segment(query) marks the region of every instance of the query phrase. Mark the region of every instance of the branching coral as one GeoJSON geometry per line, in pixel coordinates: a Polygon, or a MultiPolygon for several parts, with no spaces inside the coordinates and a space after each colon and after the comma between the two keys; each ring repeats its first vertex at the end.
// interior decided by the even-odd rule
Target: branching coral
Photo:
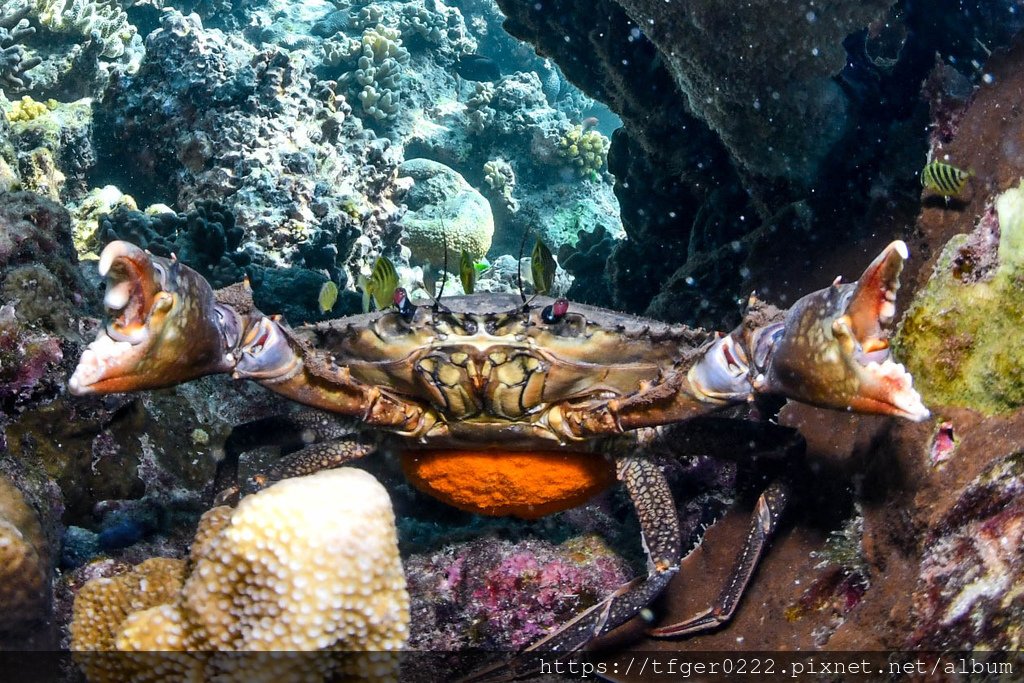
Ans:
{"type": "Polygon", "coordinates": [[[360,55],[357,69],[354,73],[354,78],[362,88],[358,95],[364,112],[378,121],[395,117],[398,111],[399,97],[398,89],[402,75],[402,67],[409,61],[409,54],[402,44],[399,30],[378,25],[365,30],[362,37],[360,55]]]}
{"type": "Polygon", "coordinates": [[[35,33],[35,28],[30,26],[26,17],[31,9],[30,4],[19,5],[9,2],[1,2],[0,7],[0,84],[6,89],[23,89],[29,86],[29,79],[24,73],[39,64],[41,60],[35,56],[30,56],[26,49],[21,43],[35,33]]]}
{"type": "Polygon", "coordinates": [[[489,106],[494,96],[494,85],[488,82],[477,82],[473,93],[466,102],[469,123],[468,127],[470,131],[479,134],[485,130],[495,116],[495,110],[489,106]]]}
{"type": "Polygon", "coordinates": [[[605,165],[608,149],[610,144],[608,139],[598,131],[592,129],[585,131],[582,126],[578,125],[572,128],[559,139],[559,152],[562,158],[572,165],[581,178],[596,179],[605,165]]]}
{"type": "MultiPolygon", "coordinates": [[[[344,468],[286,480],[243,500],[235,510],[222,506],[206,512],[199,524],[186,573],[180,560],[148,560],[123,578],[88,581],[76,600],[72,625],[72,646],[74,650],[167,651],[316,650],[334,649],[393,650],[403,647],[407,634],[408,602],[390,500],[382,485],[362,470],[344,468]],[[143,592],[143,581],[152,588],[143,592]]],[[[195,666],[217,667],[217,660],[197,660],[195,666]]],[[[121,666],[132,666],[133,659],[118,660],[121,666]]]]}
{"type": "Polygon", "coordinates": [[[401,24],[403,35],[421,40],[432,46],[436,50],[452,55],[476,51],[477,43],[468,32],[461,12],[458,8],[446,6],[443,2],[433,2],[431,9],[418,3],[411,3],[404,6],[401,24]]]}
{"type": "Polygon", "coordinates": [[[516,177],[510,164],[502,159],[495,159],[484,163],[484,179],[488,186],[501,200],[507,210],[511,213],[518,211],[519,203],[512,195],[516,185],[516,177]]]}
{"type": "Polygon", "coordinates": [[[39,12],[40,23],[50,30],[59,33],[72,33],[87,36],[98,34],[104,45],[102,56],[115,59],[124,53],[126,44],[135,33],[135,28],[128,22],[126,13],[116,4],[100,1],[86,0],[42,0],[39,12]]]}

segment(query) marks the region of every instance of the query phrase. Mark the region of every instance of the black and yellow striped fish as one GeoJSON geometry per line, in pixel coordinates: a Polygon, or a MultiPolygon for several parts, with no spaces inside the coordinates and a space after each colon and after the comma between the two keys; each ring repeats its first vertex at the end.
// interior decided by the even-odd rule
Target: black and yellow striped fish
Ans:
{"type": "Polygon", "coordinates": [[[946,163],[934,161],[925,165],[921,172],[921,183],[923,187],[930,189],[946,197],[952,197],[960,195],[965,189],[968,179],[974,174],[970,171],[965,171],[946,163]]]}

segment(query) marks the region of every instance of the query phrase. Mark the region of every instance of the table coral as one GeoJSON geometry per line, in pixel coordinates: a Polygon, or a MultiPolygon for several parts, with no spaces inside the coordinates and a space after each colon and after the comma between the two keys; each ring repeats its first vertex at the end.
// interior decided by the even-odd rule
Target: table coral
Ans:
{"type": "Polygon", "coordinates": [[[0,632],[7,633],[18,632],[45,618],[49,602],[49,589],[50,569],[48,548],[36,513],[28,506],[19,490],[5,478],[0,477],[0,605],[4,606],[0,614],[0,632]]]}
{"type": "Polygon", "coordinates": [[[151,560],[137,567],[126,579],[88,581],[76,601],[72,628],[73,650],[169,651],[312,650],[335,649],[391,651],[402,647],[407,636],[408,600],[390,501],[385,490],[368,473],[344,467],[301,478],[288,479],[243,500],[235,510],[222,506],[206,512],[199,524],[186,575],[168,560],[151,560]],[[136,588],[156,570],[160,585],[141,597],[136,588]]]}

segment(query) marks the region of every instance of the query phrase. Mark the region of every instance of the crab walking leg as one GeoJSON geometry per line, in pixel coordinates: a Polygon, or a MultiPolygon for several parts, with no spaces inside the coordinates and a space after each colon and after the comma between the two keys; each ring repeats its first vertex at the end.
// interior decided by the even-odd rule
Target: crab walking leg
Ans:
{"type": "Polygon", "coordinates": [[[399,434],[417,436],[424,434],[436,422],[433,413],[412,402],[404,400],[381,389],[361,382],[352,377],[348,368],[336,365],[328,356],[313,349],[280,320],[270,317],[259,317],[253,319],[241,342],[238,361],[233,370],[233,378],[254,380],[274,392],[305,405],[359,419],[369,426],[387,427],[399,434]]]}
{"type": "Polygon", "coordinates": [[[625,584],[603,601],[586,610],[547,636],[529,646],[509,661],[473,672],[458,683],[497,680],[511,680],[534,672],[537,658],[525,655],[535,651],[569,654],[580,649],[592,640],[634,617],[659,595],[678,571],[681,554],[681,534],[675,503],[667,482],[659,466],[648,458],[627,456],[616,460],[617,476],[624,484],[632,500],[641,525],[643,543],[648,559],[648,575],[625,584]]]}
{"type": "MultiPolygon", "coordinates": [[[[234,427],[224,445],[224,456],[217,464],[211,500],[212,505],[237,504],[240,493],[238,478],[240,457],[244,454],[263,449],[271,453],[290,452],[290,457],[312,445],[341,440],[353,435],[358,427],[349,419],[319,410],[305,409],[290,414],[269,416],[234,427]]],[[[310,459],[319,459],[314,455],[310,459]]]]}
{"type": "Polygon", "coordinates": [[[647,632],[654,637],[672,637],[695,634],[715,629],[727,623],[733,616],[746,589],[749,584],[786,508],[790,495],[789,486],[780,480],[776,480],[762,493],[757,502],[743,547],[723,589],[709,608],[684,621],[666,626],[651,629],[647,632]]]}
{"type": "Polygon", "coordinates": [[[283,479],[313,474],[322,470],[340,467],[352,461],[373,453],[376,449],[376,445],[365,441],[357,435],[353,434],[328,441],[312,444],[281,458],[266,471],[253,477],[251,484],[254,492],[283,479]]]}

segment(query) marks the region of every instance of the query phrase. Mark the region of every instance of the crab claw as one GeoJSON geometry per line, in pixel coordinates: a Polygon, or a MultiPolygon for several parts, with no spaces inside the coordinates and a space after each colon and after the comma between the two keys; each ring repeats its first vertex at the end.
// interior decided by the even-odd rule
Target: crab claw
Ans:
{"type": "Polygon", "coordinates": [[[114,240],[102,251],[98,272],[108,280],[104,300],[108,322],[84,352],[68,384],[70,392],[77,395],[97,394],[165,387],[207,374],[229,370],[234,363],[230,351],[236,344],[241,325],[238,315],[228,307],[216,304],[210,285],[197,273],[176,260],[157,257],[128,242],[114,240]]]}
{"type": "Polygon", "coordinates": [[[892,361],[888,339],[895,317],[895,299],[904,260],[909,257],[905,242],[895,240],[871,263],[856,283],[834,285],[803,297],[788,312],[783,332],[774,337],[753,384],[759,392],[781,394],[792,399],[820,406],[900,416],[919,422],[930,415],[912,384],[912,378],[902,365],[892,361]]]}

